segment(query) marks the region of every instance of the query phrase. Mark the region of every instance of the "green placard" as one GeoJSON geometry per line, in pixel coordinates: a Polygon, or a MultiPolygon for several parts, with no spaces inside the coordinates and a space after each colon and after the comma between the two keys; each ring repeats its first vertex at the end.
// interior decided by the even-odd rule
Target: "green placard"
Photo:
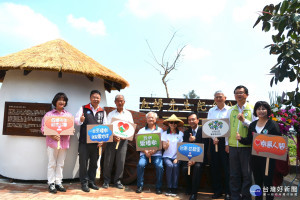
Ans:
{"type": "Polygon", "coordinates": [[[160,133],[150,133],[148,134],[137,134],[136,137],[136,147],[137,151],[150,150],[160,150],[162,147],[161,141],[161,137],[160,133]]]}

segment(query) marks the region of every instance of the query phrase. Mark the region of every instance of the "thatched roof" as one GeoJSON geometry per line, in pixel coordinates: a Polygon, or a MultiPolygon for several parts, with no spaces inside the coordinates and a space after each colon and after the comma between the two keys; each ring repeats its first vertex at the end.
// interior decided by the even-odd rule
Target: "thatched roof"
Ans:
{"type": "Polygon", "coordinates": [[[24,70],[24,75],[28,74],[32,70],[37,70],[58,71],[60,74],[65,72],[68,73],[73,73],[84,74],[92,81],[94,76],[105,80],[105,86],[108,91],[118,89],[123,89],[130,84],[123,78],[114,72],[103,66],[94,60],[72,46],[63,40],[59,39],[56,40],[50,41],[33,47],[28,49],[23,50],[0,58],[0,74],[4,73],[5,76],[5,70],[15,69],[19,69],[24,70]]]}

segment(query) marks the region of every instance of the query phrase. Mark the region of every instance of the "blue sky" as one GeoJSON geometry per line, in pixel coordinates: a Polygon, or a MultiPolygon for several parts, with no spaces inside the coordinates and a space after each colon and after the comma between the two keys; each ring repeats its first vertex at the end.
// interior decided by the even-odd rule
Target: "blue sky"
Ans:
{"type": "MultiPolygon", "coordinates": [[[[265,46],[271,42],[271,33],[263,33],[260,25],[253,29],[253,25],[264,5],[271,3],[278,4],[279,0],[217,0],[213,1],[193,0],[112,0],[108,1],[96,0],[77,1],[73,0],[48,0],[40,1],[34,0],[12,1],[0,1],[0,56],[4,56],[53,39],[61,38],[103,65],[121,75],[130,83],[130,87],[120,92],[125,95],[127,109],[138,110],[139,96],[145,96],[166,97],[165,90],[158,72],[149,63],[155,65],[154,61],[146,42],[147,39],[156,56],[160,59],[164,49],[174,32],[178,31],[166,57],[171,62],[175,55],[178,48],[187,45],[183,52],[183,56],[179,63],[177,70],[170,73],[168,84],[170,97],[177,98],[182,98],[184,94],[193,89],[202,98],[212,98],[216,90],[223,90],[229,99],[234,99],[233,90],[238,85],[245,85],[249,90],[249,101],[254,104],[258,100],[269,100],[269,91],[280,92],[295,89],[295,83],[291,84],[286,82],[270,88],[269,84],[271,76],[267,75],[270,68],[276,63],[276,56],[270,56],[265,46]]],[[[111,94],[107,93],[108,106],[114,106],[114,96],[119,92],[112,92],[111,94]]]]}

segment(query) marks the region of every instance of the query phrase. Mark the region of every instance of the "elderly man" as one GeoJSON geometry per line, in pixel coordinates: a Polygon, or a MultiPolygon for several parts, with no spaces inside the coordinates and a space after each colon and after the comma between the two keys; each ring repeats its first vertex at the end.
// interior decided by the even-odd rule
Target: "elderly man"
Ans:
{"type": "Polygon", "coordinates": [[[92,143],[87,145],[87,124],[106,124],[106,113],[99,105],[101,99],[101,95],[100,91],[96,90],[92,90],[90,94],[90,103],[81,107],[77,113],[75,119],[75,124],[80,125],[79,149],[79,175],[81,183],[81,189],[85,192],[89,192],[91,188],[99,191],[99,187],[95,185],[95,179],[97,167],[97,161],[99,157],[98,150],[100,144],[92,143]]]}
{"type": "MultiPolygon", "coordinates": [[[[162,152],[161,150],[157,151],[151,150],[146,150],[142,152],[140,152],[140,158],[139,162],[137,166],[137,188],[136,193],[141,193],[143,189],[144,171],[145,166],[149,163],[149,158],[151,157],[152,162],[155,166],[156,170],[156,194],[160,194],[162,193],[161,189],[162,185],[163,167],[162,152]]],[[[146,117],[147,123],[145,127],[139,130],[138,134],[157,133],[161,133],[164,131],[156,125],[157,114],[153,112],[147,112],[146,117]]]]}
{"type": "MultiPolygon", "coordinates": [[[[227,143],[225,146],[225,137],[220,137],[222,138],[217,138],[211,139],[210,151],[211,155],[211,166],[212,182],[213,190],[214,194],[212,195],[212,199],[217,199],[222,196],[223,184],[225,189],[225,200],[230,200],[229,177],[229,166],[228,149],[229,147],[227,143]],[[222,176],[220,176],[220,172],[224,171],[224,181],[222,184],[222,176]],[[217,145],[218,151],[217,153],[215,147],[217,145]]],[[[227,113],[230,107],[225,104],[226,97],[222,91],[219,90],[214,93],[214,100],[217,105],[209,110],[207,119],[221,119],[227,117],[227,113]]]]}
{"type": "MultiPolygon", "coordinates": [[[[121,178],[123,177],[123,173],[126,155],[127,149],[128,140],[114,136],[114,141],[112,142],[107,143],[105,151],[104,160],[104,164],[103,177],[104,179],[103,188],[107,189],[111,180],[111,173],[114,162],[116,159],[116,170],[114,178],[114,186],[120,189],[123,189],[123,186],[121,182],[121,178]],[[119,146],[118,149],[116,149],[117,142],[119,142],[119,146]]],[[[112,111],[108,114],[108,123],[111,123],[112,118],[114,118],[133,123],[133,120],[132,115],[128,110],[124,109],[125,99],[123,95],[120,94],[115,96],[115,102],[117,109],[112,111]]]]}
{"type": "MultiPolygon", "coordinates": [[[[201,179],[203,163],[191,161],[183,161],[182,164],[182,171],[185,177],[186,183],[186,193],[187,195],[191,195],[189,200],[196,200],[197,198],[197,194],[201,179]],[[191,166],[191,170],[192,174],[188,176],[188,166],[191,166]]],[[[208,144],[209,140],[205,138],[202,138],[202,128],[198,125],[199,121],[199,117],[198,117],[197,113],[191,113],[187,116],[188,124],[191,126],[184,132],[183,141],[183,142],[194,143],[203,143],[204,145],[204,160],[206,159],[208,144]]]]}
{"type": "Polygon", "coordinates": [[[234,89],[234,93],[237,104],[230,109],[227,114],[227,118],[229,118],[230,122],[229,152],[230,178],[231,199],[238,200],[242,199],[251,200],[250,189],[252,182],[251,175],[251,171],[249,163],[251,154],[251,145],[244,145],[240,143],[236,138],[237,133],[239,133],[241,137],[246,137],[248,133],[248,127],[252,121],[256,120],[256,118],[253,114],[253,106],[246,102],[248,95],[248,89],[244,86],[240,85],[234,89]]]}

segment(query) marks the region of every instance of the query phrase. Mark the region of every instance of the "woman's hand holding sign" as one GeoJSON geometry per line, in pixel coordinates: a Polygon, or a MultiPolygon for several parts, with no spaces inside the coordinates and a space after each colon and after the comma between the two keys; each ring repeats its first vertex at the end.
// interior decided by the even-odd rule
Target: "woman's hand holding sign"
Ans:
{"type": "Polygon", "coordinates": [[[169,147],[169,140],[166,141],[168,142],[163,142],[163,146],[164,150],[167,150],[169,147]]]}
{"type": "Polygon", "coordinates": [[[60,136],[58,135],[49,135],[49,137],[57,141],[59,141],[60,140],[60,136]]]}

